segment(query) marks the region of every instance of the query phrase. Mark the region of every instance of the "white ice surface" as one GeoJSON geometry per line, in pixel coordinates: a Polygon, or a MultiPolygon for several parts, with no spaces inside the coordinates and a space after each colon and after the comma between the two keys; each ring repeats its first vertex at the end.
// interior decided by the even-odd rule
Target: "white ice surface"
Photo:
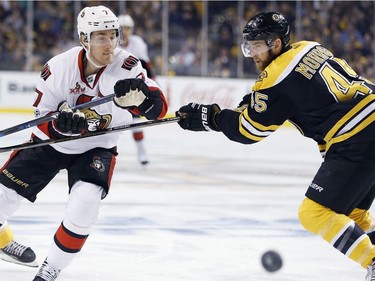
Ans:
{"type": "MultiPolygon", "coordinates": [[[[151,163],[145,168],[138,164],[135,147],[130,132],[125,132],[121,140],[117,165],[110,193],[102,203],[99,219],[83,250],[66,270],[61,273],[59,280],[118,281],[296,281],[345,281],[364,280],[365,270],[331,247],[327,242],[305,231],[298,222],[297,211],[305,192],[321,161],[315,142],[301,136],[295,129],[282,128],[261,143],[247,146],[231,142],[219,133],[198,133],[183,131],[174,123],[145,129],[145,143],[151,163]],[[268,249],[276,250],[282,255],[284,264],[281,270],[272,274],[265,272],[260,263],[260,255],[268,249]]],[[[36,251],[39,264],[43,261],[47,253],[54,234],[62,219],[67,198],[66,174],[63,170],[40,194],[36,203],[24,202],[10,223],[18,240],[31,246],[36,251]]],[[[0,281],[31,281],[38,270],[0,261],[0,281]]],[[[7,115],[1,114],[1,129],[34,118],[30,115],[7,115]]],[[[27,140],[27,131],[0,139],[1,146],[27,140]]],[[[4,163],[10,153],[1,153],[0,160],[4,163]]]]}

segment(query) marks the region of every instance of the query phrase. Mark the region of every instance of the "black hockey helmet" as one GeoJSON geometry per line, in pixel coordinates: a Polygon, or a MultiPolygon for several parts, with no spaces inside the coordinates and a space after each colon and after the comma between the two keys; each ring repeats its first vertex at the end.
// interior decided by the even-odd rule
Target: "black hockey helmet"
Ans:
{"type": "Polygon", "coordinates": [[[243,30],[243,37],[244,41],[265,40],[268,46],[272,45],[273,41],[276,37],[280,37],[283,43],[284,47],[288,46],[290,39],[290,30],[289,25],[285,18],[281,13],[277,12],[268,12],[266,13],[261,13],[253,17],[249,21],[245,26],[243,30]]]}

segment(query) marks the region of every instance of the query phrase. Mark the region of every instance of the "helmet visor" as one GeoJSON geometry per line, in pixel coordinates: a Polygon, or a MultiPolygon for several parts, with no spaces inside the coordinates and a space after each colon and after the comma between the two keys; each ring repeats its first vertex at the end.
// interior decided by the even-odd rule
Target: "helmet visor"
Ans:
{"type": "Polygon", "coordinates": [[[111,34],[108,34],[97,32],[92,33],[91,37],[90,38],[90,42],[89,42],[91,46],[97,46],[99,47],[108,45],[114,48],[116,47],[119,41],[119,36],[118,31],[116,31],[111,34]]]}
{"type": "Polygon", "coordinates": [[[272,45],[271,43],[269,47],[264,40],[249,41],[245,41],[245,39],[241,44],[241,46],[242,52],[245,57],[249,57],[252,58],[255,56],[268,51],[271,49],[272,49],[273,43],[272,45]]]}

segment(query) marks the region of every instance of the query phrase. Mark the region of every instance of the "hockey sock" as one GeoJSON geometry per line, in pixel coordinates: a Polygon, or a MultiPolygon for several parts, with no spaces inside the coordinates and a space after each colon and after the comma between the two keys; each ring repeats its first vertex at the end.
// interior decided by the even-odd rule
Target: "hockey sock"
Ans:
{"type": "Polygon", "coordinates": [[[60,270],[65,268],[80,251],[84,245],[93,225],[96,221],[101,200],[102,188],[99,186],[89,183],[79,181],[72,187],[66,210],[65,218],[56,232],[54,239],[47,257],[47,262],[53,267],[60,270]]]}
{"type": "Polygon", "coordinates": [[[66,268],[81,249],[83,246],[88,236],[89,235],[81,235],[74,233],[70,231],[64,227],[63,223],[62,223],[56,233],[54,237],[54,242],[51,246],[48,254],[47,261],[53,268],[60,270],[66,268]]]}
{"type": "Polygon", "coordinates": [[[69,230],[65,227],[63,223],[62,223],[56,233],[54,237],[54,241],[59,248],[65,252],[72,253],[77,253],[80,251],[84,244],[88,236],[89,235],[83,235],[77,234],[69,230]]]}
{"type": "Polygon", "coordinates": [[[368,210],[355,208],[349,216],[352,219],[366,232],[370,239],[373,245],[374,243],[375,245],[375,224],[374,219],[368,210]]]}
{"type": "Polygon", "coordinates": [[[338,250],[365,268],[372,263],[372,260],[375,256],[375,249],[366,233],[351,219],[345,215],[336,213],[330,209],[323,206],[307,198],[302,203],[299,209],[299,216],[301,224],[308,230],[313,233],[320,236],[338,250]]]}
{"type": "Polygon", "coordinates": [[[5,247],[11,242],[12,242],[13,238],[13,233],[8,224],[4,224],[0,226],[0,249],[4,248],[5,247]]]}
{"type": "Polygon", "coordinates": [[[374,230],[375,226],[374,218],[372,216],[368,210],[355,208],[351,213],[349,216],[349,218],[353,219],[359,226],[360,227],[366,232],[366,231],[370,231],[374,230]]]}
{"type": "Polygon", "coordinates": [[[134,140],[138,142],[139,141],[143,140],[144,136],[143,131],[133,131],[133,136],[134,140]]]}
{"type": "Polygon", "coordinates": [[[373,244],[375,244],[375,231],[373,231],[367,234],[369,236],[370,240],[372,243],[373,244]]]}

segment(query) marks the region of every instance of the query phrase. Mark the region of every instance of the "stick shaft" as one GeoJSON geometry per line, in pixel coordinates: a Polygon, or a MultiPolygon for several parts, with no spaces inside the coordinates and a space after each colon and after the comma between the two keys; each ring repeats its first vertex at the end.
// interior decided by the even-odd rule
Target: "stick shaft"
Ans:
{"type": "MultiPolygon", "coordinates": [[[[11,127],[6,129],[0,130],[0,137],[2,137],[31,127],[56,119],[59,113],[60,112],[54,112],[47,115],[28,121],[11,127]]],[[[95,99],[86,103],[80,104],[74,107],[72,107],[73,111],[75,109],[79,109],[79,110],[88,108],[102,104],[110,101],[114,98],[115,94],[113,94],[97,99],[95,99]]]]}
{"type": "Polygon", "coordinates": [[[0,153],[9,151],[14,150],[21,150],[33,148],[48,145],[64,142],[82,139],[95,136],[124,131],[129,130],[136,128],[142,128],[154,126],[163,124],[172,123],[179,121],[181,117],[173,117],[167,118],[157,120],[153,120],[137,123],[119,126],[95,132],[89,132],[83,135],[78,136],[74,136],[58,139],[51,139],[43,140],[37,143],[33,142],[29,142],[11,146],[4,147],[0,147],[0,153]]]}

